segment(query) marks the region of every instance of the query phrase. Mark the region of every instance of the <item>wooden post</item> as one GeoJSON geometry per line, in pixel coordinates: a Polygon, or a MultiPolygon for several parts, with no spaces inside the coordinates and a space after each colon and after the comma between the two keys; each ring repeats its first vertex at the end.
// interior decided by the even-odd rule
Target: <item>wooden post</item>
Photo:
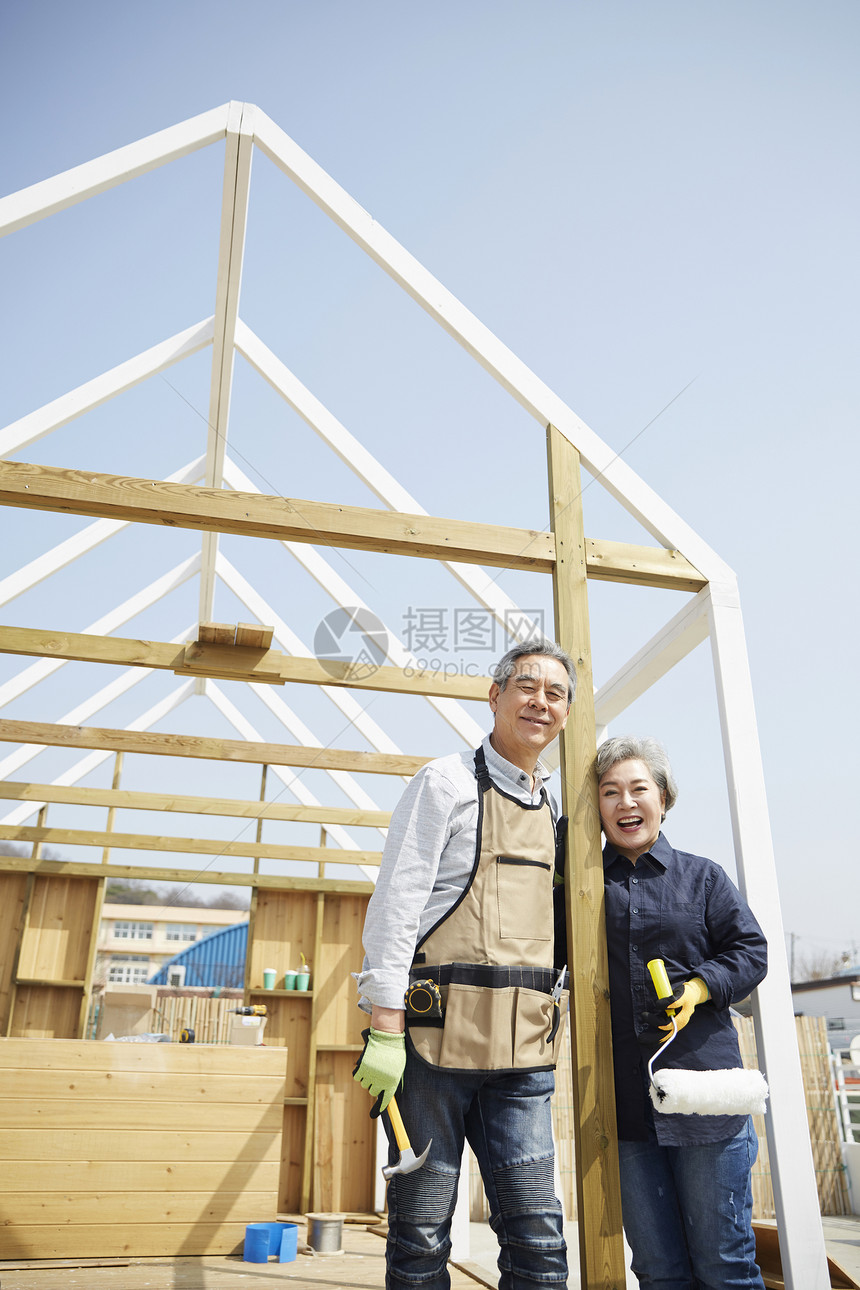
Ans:
{"type": "Polygon", "coordinates": [[[550,523],[556,540],[557,562],[553,577],[556,638],[576,662],[577,695],[565,730],[559,738],[563,809],[570,819],[566,876],[567,934],[570,948],[572,1081],[576,1125],[575,1148],[581,1284],[584,1290],[622,1290],[626,1283],[622,1234],[604,914],[603,871],[596,786],[594,777],[595,727],[579,454],[570,442],[551,425],[547,429],[550,523]]]}
{"type": "MultiPolygon", "coordinates": [[[[264,763],[262,766],[261,776],[260,799],[261,804],[265,803],[268,765],[264,763]]],[[[262,831],[263,823],[262,810],[258,818],[256,829],[256,842],[260,843],[262,839],[262,831]]],[[[259,868],[260,856],[254,857],[254,873],[259,873],[259,868]]]]}
{"type": "MultiPolygon", "coordinates": [[[[118,751],[115,756],[114,770],[112,780],[112,789],[118,791],[121,779],[124,754],[122,751],[118,751]]],[[[116,811],[112,804],[107,810],[106,831],[113,831],[116,811]]],[[[103,850],[102,863],[106,865],[109,861],[110,851],[110,846],[105,846],[103,850]]]]}
{"type": "MultiPolygon", "coordinates": [[[[47,814],[48,804],[46,803],[40,808],[37,818],[37,828],[41,829],[45,827],[47,814]]],[[[42,859],[42,846],[41,841],[35,841],[31,853],[31,860],[36,861],[42,859]]]]}
{"type": "MultiPolygon", "coordinates": [[[[328,832],[324,825],[321,825],[320,830],[320,848],[323,848],[327,846],[327,840],[328,832]]],[[[322,879],[325,875],[325,861],[320,861],[318,865],[318,877],[322,879]]]]}
{"type": "MultiPolygon", "coordinates": [[[[93,911],[90,943],[88,948],[77,1034],[78,1039],[87,1039],[86,1029],[92,996],[93,979],[97,957],[99,936],[106,885],[106,878],[99,878],[97,882],[95,903],[93,911]]],[[[117,754],[118,761],[123,754],[117,754]]]]}
{"type": "Polygon", "coordinates": [[[317,1042],[317,1031],[319,1012],[319,986],[317,974],[321,958],[321,949],[323,938],[323,924],[325,909],[325,895],[321,890],[317,895],[313,949],[311,989],[312,993],[309,1038],[309,1049],[304,1148],[301,1187],[301,1212],[306,1214],[311,1207],[312,1200],[317,1204],[317,1198],[312,1196],[314,1164],[315,1106],[316,1096],[317,1042]]]}
{"type": "Polygon", "coordinates": [[[34,872],[28,872],[21,912],[21,920],[17,935],[10,977],[8,1013],[6,1020],[5,1033],[6,1037],[11,1036],[17,995],[18,970],[20,961],[22,946],[29,924],[32,900],[35,883],[35,876],[34,872]]]}

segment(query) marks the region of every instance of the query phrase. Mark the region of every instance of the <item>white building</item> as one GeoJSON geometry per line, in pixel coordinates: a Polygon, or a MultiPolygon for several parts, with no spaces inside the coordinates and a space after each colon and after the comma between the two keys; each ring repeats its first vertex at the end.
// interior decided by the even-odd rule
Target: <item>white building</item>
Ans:
{"type": "Polygon", "coordinates": [[[100,924],[94,980],[101,984],[141,984],[146,982],[164,962],[193,942],[224,927],[247,921],[248,913],[243,910],[105,903],[100,924]]]}
{"type": "Polygon", "coordinates": [[[827,1019],[828,1039],[833,1050],[847,1050],[853,1038],[860,1035],[860,973],[856,968],[835,977],[810,981],[792,985],[795,1015],[822,1016],[827,1019]]]}

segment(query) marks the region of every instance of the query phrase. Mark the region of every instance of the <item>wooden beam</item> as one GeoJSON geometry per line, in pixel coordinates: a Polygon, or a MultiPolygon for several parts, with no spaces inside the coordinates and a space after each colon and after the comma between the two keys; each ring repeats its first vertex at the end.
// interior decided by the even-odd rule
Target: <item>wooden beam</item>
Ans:
{"type": "MultiPolygon", "coordinates": [[[[0,824],[0,841],[49,843],[56,846],[96,846],[122,850],[138,850],[224,857],[257,858],[317,863],[323,858],[329,863],[359,865],[379,865],[382,852],[374,851],[282,845],[269,843],[125,833],[116,832],[0,824]]],[[[29,863],[39,865],[32,856],[29,863]]]]}
{"type": "Polygon", "coordinates": [[[295,766],[311,769],[356,771],[412,777],[430,758],[393,754],[371,753],[278,744],[262,743],[106,728],[67,726],[36,722],[1,720],[0,725],[0,742],[22,743],[71,748],[84,748],[166,756],[188,757],[248,763],[295,766]]]}
{"type": "Polygon", "coordinates": [[[107,807],[117,809],[147,810],[244,818],[256,820],[274,820],[316,823],[338,823],[346,826],[387,827],[390,821],[390,812],[348,807],[308,806],[238,799],[218,799],[198,796],[154,793],[149,792],[5,781],[0,781],[0,799],[107,807]]]}
{"type": "Polygon", "coordinates": [[[707,585],[708,580],[677,550],[592,539],[585,539],[586,574],[590,579],[697,592],[707,585]]]}
{"type": "MultiPolygon", "coordinates": [[[[293,657],[273,649],[237,644],[221,645],[200,640],[180,646],[173,643],[8,626],[0,626],[0,652],[47,658],[169,670],[178,676],[209,677],[279,685],[290,683],[334,686],[427,696],[486,701],[492,679],[487,676],[467,676],[387,666],[368,672],[365,664],[319,662],[316,658],[293,657]]],[[[208,623],[200,628],[222,626],[208,623]]]]}
{"type": "Polygon", "coordinates": [[[556,638],[576,662],[578,693],[560,742],[563,811],[570,816],[565,882],[571,994],[571,1031],[577,1199],[580,1239],[580,1277],[582,1286],[593,1288],[625,1285],[608,983],[608,961],[605,934],[603,872],[596,782],[594,773],[595,727],[586,574],[586,542],[583,530],[579,454],[566,437],[550,425],[547,430],[550,514],[557,550],[554,590],[556,638]]]}
{"type": "Polygon", "coordinates": [[[198,629],[197,641],[202,644],[208,644],[232,646],[235,642],[236,628],[231,624],[208,622],[200,622],[198,629]]]}
{"type": "Polygon", "coordinates": [[[374,886],[372,882],[337,879],[302,878],[289,876],[206,870],[198,871],[193,868],[171,868],[155,866],[107,864],[70,861],[41,860],[34,863],[29,857],[13,857],[0,855],[0,871],[32,873],[39,875],[128,879],[139,879],[159,882],[207,884],[283,890],[342,892],[348,894],[371,894],[374,886]]]}
{"type": "Polygon", "coordinates": [[[259,624],[238,623],[236,629],[235,644],[240,647],[248,647],[267,650],[271,647],[274,634],[274,628],[270,626],[263,626],[259,624]]]}
{"type": "Polygon", "coordinates": [[[168,483],[161,481],[5,461],[0,464],[0,502],[9,505],[213,532],[228,533],[441,560],[462,561],[503,568],[550,571],[555,560],[551,533],[411,514],[168,483]]]}

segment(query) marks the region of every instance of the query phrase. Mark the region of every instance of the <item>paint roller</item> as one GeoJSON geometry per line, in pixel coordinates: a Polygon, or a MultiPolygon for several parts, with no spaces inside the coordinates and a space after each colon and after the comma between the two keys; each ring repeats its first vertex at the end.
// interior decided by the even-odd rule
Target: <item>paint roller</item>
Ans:
{"type": "Polygon", "coordinates": [[[658,1006],[663,1006],[672,1024],[672,1035],[661,1044],[648,1063],[651,1102],[659,1113],[666,1114],[723,1115],[765,1114],[769,1089],[762,1073],[755,1069],[736,1068],[717,1070],[654,1069],[654,1062],[663,1055],[679,1033],[675,1016],[674,995],[663,961],[655,958],[647,963],[658,999],[658,1006]]]}

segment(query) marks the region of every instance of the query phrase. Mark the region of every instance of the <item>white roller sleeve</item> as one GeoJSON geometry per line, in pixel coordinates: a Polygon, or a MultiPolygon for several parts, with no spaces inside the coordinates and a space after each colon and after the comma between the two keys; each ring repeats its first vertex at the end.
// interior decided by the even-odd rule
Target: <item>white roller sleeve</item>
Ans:
{"type": "Polygon", "coordinates": [[[699,1071],[691,1070],[665,1069],[653,1073],[650,1091],[652,1103],[660,1113],[670,1114],[725,1115],[765,1114],[769,1088],[760,1070],[735,1069],[699,1071]]]}

